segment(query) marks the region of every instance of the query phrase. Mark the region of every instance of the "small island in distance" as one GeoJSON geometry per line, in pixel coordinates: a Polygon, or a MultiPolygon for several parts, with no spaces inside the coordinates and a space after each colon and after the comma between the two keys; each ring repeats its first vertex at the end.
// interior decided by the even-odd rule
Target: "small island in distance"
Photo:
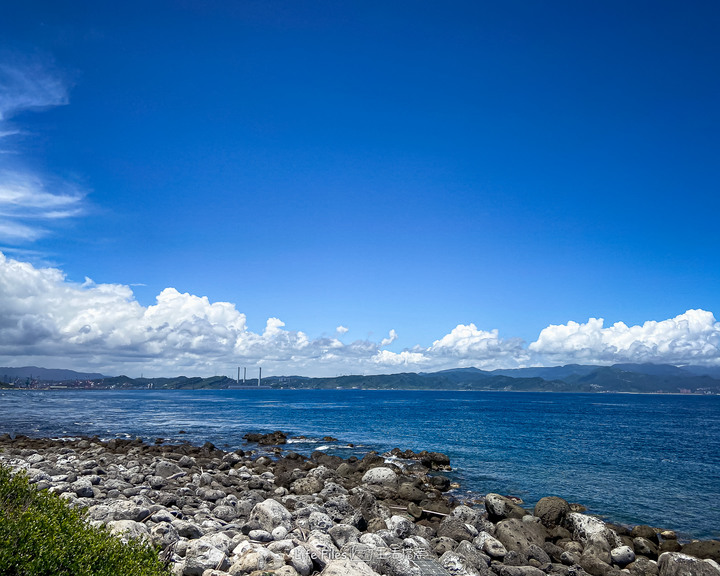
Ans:
{"type": "Polygon", "coordinates": [[[107,376],[97,373],[85,373],[61,369],[49,369],[32,366],[0,368],[0,388],[11,389],[61,390],[67,389],[328,389],[427,390],[494,391],[613,393],[660,393],[720,395],[720,367],[688,366],[679,367],[665,364],[618,364],[606,366],[572,364],[558,367],[537,367],[486,371],[475,368],[459,368],[430,373],[404,373],[373,375],[347,375],[332,377],[274,376],[263,377],[260,384],[256,378],[243,382],[226,376],[200,377],[185,377],[132,378],[125,376],[107,376]]]}

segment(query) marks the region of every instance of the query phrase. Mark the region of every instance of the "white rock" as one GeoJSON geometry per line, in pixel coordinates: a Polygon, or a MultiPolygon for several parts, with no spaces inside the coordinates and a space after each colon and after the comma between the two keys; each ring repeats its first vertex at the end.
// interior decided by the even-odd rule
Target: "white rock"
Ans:
{"type": "Polygon", "coordinates": [[[612,549],[610,553],[612,561],[617,564],[623,567],[635,560],[635,553],[633,549],[626,545],[612,549]]]}
{"type": "Polygon", "coordinates": [[[270,533],[277,527],[282,526],[289,530],[292,524],[292,517],[289,511],[283,505],[273,499],[268,499],[255,505],[251,512],[249,520],[251,524],[256,524],[262,529],[270,533]]]}
{"type": "Polygon", "coordinates": [[[720,570],[716,562],[703,560],[677,552],[666,552],[661,554],[658,560],[659,576],[720,576],[720,570]]]}
{"type": "Polygon", "coordinates": [[[376,485],[391,488],[396,488],[398,483],[398,476],[392,469],[385,467],[377,467],[369,470],[365,473],[362,479],[363,484],[376,485]]]}
{"type": "Polygon", "coordinates": [[[504,558],[507,553],[507,550],[501,542],[487,532],[480,532],[477,537],[473,541],[473,545],[493,558],[504,558]]]}
{"type": "Polygon", "coordinates": [[[127,543],[130,539],[148,541],[150,536],[149,531],[146,525],[141,523],[130,520],[109,521],[108,526],[112,534],[120,536],[122,541],[127,543]]]}

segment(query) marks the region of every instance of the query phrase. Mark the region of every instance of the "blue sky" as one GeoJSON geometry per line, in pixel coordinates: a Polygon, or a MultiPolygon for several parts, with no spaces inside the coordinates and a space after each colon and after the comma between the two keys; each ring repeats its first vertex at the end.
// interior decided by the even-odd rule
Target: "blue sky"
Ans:
{"type": "Polygon", "coordinates": [[[29,2],[0,5],[0,318],[0,365],[38,364],[121,373],[232,373],[235,365],[265,365],[269,373],[327,374],[432,369],[471,365],[489,368],[572,362],[643,361],[720,364],[718,233],[720,6],[714,2],[224,2],[29,2]]]}

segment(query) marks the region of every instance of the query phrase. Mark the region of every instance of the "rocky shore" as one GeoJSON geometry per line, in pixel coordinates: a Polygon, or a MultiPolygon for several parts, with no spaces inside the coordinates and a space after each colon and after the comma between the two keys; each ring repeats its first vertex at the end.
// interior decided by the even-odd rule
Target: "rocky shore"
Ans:
{"type": "Polygon", "coordinates": [[[720,576],[720,541],[695,541],[681,545],[672,531],[643,526],[630,528],[609,524],[583,513],[583,508],[553,496],[541,499],[531,511],[509,497],[488,493],[481,504],[472,507],[449,498],[450,480],[441,473],[452,465],[446,454],[395,450],[386,456],[371,452],[362,458],[343,459],[318,450],[307,456],[285,449],[286,435],[276,431],[269,435],[249,435],[247,449],[228,452],[212,446],[146,444],[139,440],[101,440],[97,438],[47,439],[0,436],[0,463],[25,472],[37,486],[57,493],[72,505],[85,508],[88,522],[106,525],[122,538],[140,538],[162,549],[161,555],[176,576],[307,576],[318,573],[327,576],[413,576],[449,574],[455,576],[631,575],[642,576],[720,576]]]}

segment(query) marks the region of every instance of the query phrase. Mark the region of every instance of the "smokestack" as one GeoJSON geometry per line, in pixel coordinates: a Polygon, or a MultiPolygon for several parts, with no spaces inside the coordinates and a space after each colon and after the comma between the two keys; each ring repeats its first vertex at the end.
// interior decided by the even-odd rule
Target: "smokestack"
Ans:
{"type": "Polygon", "coordinates": [[[247,383],[246,382],[246,375],[247,369],[245,366],[243,369],[243,384],[247,383]]]}
{"type": "Polygon", "coordinates": [[[261,381],[262,367],[259,367],[258,384],[258,388],[261,384],[261,381]]]}
{"type": "Polygon", "coordinates": [[[238,367],[237,378],[237,383],[239,386],[240,380],[240,367],[238,367]]]}

